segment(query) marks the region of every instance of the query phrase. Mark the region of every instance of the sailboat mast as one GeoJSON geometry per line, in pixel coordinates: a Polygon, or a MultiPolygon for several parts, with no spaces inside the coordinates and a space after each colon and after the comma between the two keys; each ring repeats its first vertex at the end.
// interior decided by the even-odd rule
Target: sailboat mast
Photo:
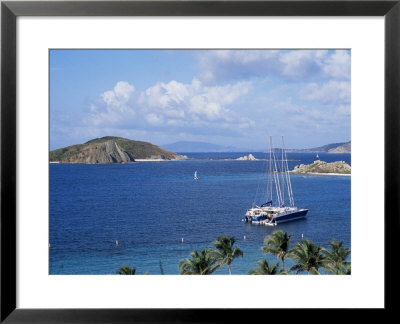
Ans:
{"type": "MultiPolygon", "coordinates": [[[[282,204],[285,204],[285,174],[284,157],[284,148],[283,135],[282,137],[282,141],[281,158],[281,169],[282,187],[282,204]]],[[[289,198],[290,200],[290,195],[289,198]]]]}
{"type": "Polygon", "coordinates": [[[269,191],[270,197],[269,201],[271,201],[273,200],[272,187],[273,178],[272,177],[272,148],[271,137],[270,140],[270,148],[269,165],[268,173],[269,181],[269,191]]]}
{"type": "Polygon", "coordinates": [[[287,156],[284,143],[284,139],[282,136],[282,149],[284,153],[285,167],[285,171],[287,187],[289,198],[290,204],[293,208],[294,206],[294,202],[292,189],[290,177],[289,172],[287,156]]]}
{"type": "MultiPolygon", "coordinates": [[[[274,171],[273,169],[274,178],[276,189],[278,202],[278,206],[281,206],[282,204],[282,196],[280,187],[279,176],[277,168],[277,166],[274,152],[272,152],[273,159],[273,163],[274,171]]],[[[272,150],[272,137],[270,137],[270,138],[271,152],[272,150]]]]}

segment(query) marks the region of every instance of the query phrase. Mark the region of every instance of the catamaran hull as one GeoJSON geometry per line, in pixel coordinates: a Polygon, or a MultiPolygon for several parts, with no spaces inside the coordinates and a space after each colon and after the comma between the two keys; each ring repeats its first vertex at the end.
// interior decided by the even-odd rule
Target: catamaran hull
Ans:
{"type": "Polygon", "coordinates": [[[280,216],[275,217],[274,220],[276,223],[277,224],[281,223],[286,222],[297,220],[306,217],[308,210],[306,209],[302,209],[296,212],[280,216]]]}
{"type": "Polygon", "coordinates": [[[267,218],[268,217],[262,216],[252,216],[248,217],[244,216],[242,220],[245,222],[249,222],[254,224],[267,225],[277,225],[277,224],[286,222],[293,221],[300,219],[305,218],[309,210],[305,209],[301,209],[291,213],[287,213],[287,214],[274,217],[270,222],[267,218]]]}

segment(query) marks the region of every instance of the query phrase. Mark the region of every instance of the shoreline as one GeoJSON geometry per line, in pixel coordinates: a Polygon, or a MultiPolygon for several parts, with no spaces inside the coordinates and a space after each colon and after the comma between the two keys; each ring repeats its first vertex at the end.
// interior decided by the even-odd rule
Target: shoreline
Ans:
{"type": "MultiPolygon", "coordinates": [[[[80,163],[68,162],[50,161],[49,164],[82,164],[95,165],[100,164],[105,165],[112,164],[124,164],[140,162],[160,162],[181,161],[237,161],[241,162],[246,161],[244,162],[251,161],[269,161],[269,159],[244,160],[234,159],[226,159],[222,158],[218,159],[208,158],[188,158],[186,159],[134,159],[136,160],[132,162],[112,163],[80,163]]],[[[288,161],[296,162],[297,161],[301,161],[299,160],[289,159],[288,161]]],[[[277,160],[280,161],[282,160],[277,160]]]]}
{"type": "Polygon", "coordinates": [[[164,159],[134,159],[136,160],[132,163],[139,162],[161,162],[178,161],[183,161],[187,159],[170,159],[172,160],[164,159]]]}
{"type": "Polygon", "coordinates": [[[291,172],[289,173],[300,175],[313,175],[330,176],[351,176],[351,174],[332,173],[321,173],[313,172],[301,173],[295,172],[291,172]]]}

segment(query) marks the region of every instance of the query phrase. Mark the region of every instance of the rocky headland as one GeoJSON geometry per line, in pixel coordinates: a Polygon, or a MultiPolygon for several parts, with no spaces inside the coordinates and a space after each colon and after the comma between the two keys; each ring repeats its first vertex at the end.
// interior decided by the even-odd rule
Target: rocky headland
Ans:
{"type": "Polygon", "coordinates": [[[97,164],[126,163],[138,161],[153,161],[182,160],[188,158],[186,157],[163,149],[158,146],[147,142],[135,141],[124,138],[107,136],[89,141],[83,144],[74,145],[54,150],[50,152],[50,162],[69,163],[97,164]]]}
{"type": "Polygon", "coordinates": [[[301,174],[330,174],[347,175],[351,175],[351,166],[343,161],[339,161],[328,163],[320,160],[316,160],[311,164],[307,165],[301,164],[295,167],[291,172],[301,174]]]}

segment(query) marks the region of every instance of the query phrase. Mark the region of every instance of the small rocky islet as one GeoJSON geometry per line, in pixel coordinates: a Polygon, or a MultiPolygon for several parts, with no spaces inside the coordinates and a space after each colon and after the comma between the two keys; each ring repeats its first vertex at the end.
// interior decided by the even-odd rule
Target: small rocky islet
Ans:
{"type": "Polygon", "coordinates": [[[351,175],[351,166],[344,161],[338,161],[329,163],[320,160],[316,160],[311,164],[308,165],[302,164],[295,166],[291,172],[299,174],[336,174],[351,175]]]}
{"type": "Polygon", "coordinates": [[[259,159],[257,159],[252,155],[254,154],[249,154],[249,155],[237,158],[236,160],[241,160],[248,161],[250,160],[255,161],[259,159]]]}

